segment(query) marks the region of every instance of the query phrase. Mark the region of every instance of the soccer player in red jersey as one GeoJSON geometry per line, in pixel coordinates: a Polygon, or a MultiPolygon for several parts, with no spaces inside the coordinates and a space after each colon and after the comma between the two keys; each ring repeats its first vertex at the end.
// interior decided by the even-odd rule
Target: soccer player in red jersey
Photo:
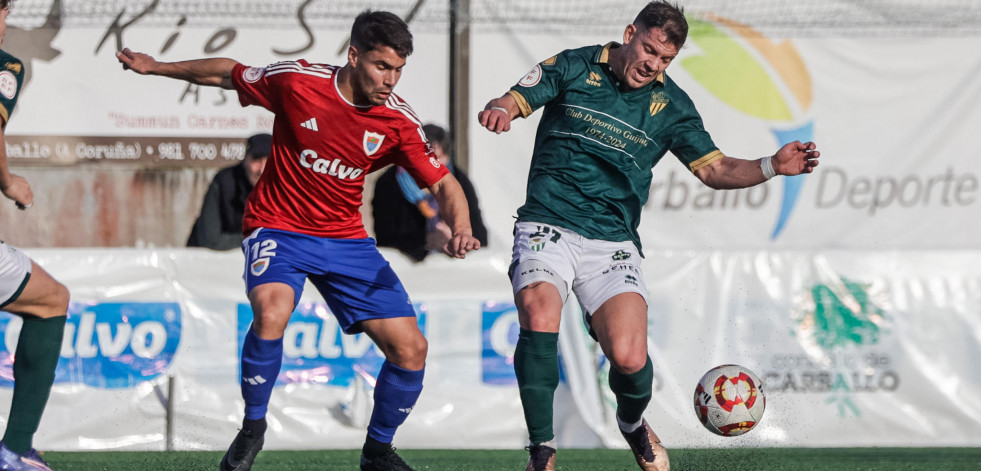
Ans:
{"type": "Polygon", "coordinates": [[[358,15],[353,24],[347,64],[342,67],[298,61],[280,62],[264,68],[248,67],[225,57],[165,63],[125,48],[116,55],[125,68],[143,74],[164,76],[199,84],[237,90],[242,106],[257,105],[275,112],[272,151],[265,170],[248,199],[243,223],[246,285],[255,318],[243,344],[241,387],[246,406],[244,424],[221,462],[221,470],[248,470],[262,446],[267,405],[281,366],[284,332],[307,278],[315,285],[347,334],[365,332],[386,356],[374,392],[375,404],[361,458],[361,470],[410,470],[390,446],[396,429],[402,424],[419,396],[428,344],[417,325],[414,310],[402,284],[366,233],[359,213],[365,174],[394,163],[405,168],[437,197],[442,216],[453,232],[443,251],[459,259],[480,246],[470,227],[467,202],[459,183],[439,162],[424,137],[419,119],[405,102],[392,91],[412,50],[412,37],[406,24],[394,14],[369,10],[358,15]]]}

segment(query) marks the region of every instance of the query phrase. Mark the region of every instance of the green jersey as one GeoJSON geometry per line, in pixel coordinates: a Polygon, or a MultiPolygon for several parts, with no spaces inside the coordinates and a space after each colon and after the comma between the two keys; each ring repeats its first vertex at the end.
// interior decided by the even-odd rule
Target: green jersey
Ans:
{"type": "Polygon", "coordinates": [[[21,61],[4,51],[0,50],[0,118],[2,118],[0,125],[5,128],[9,120],[17,101],[19,91],[23,82],[23,65],[21,61]]]}
{"type": "Polygon", "coordinates": [[[524,205],[518,209],[518,220],[552,224],[572,230],[588,238],[613,241],[631,240],[640,248],[638,229],[641,211],[648,198],[652,179],[652,169],[669,150],[692,171],[723,157],[704,128],[701,118],[688,95],[663,73],[648,86],[621,92],[619,80],[608,63],[610,49],[618,45],[611,43],[567,50],[540,63],[508,92],[516,100],[523,118],[544,105],[544,111],[537,132],[524,205]]]}

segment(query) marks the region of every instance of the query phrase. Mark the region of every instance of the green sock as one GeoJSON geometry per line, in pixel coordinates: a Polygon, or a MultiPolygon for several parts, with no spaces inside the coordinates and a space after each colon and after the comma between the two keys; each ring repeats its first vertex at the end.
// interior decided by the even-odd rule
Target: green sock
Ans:
{"type": "Polygon", "coordinates": [[[624,423],[635,423],[640,421],[652,397],[653,375],[653,365],[648,355],[645,366],[640,370],[631,374],[622,374],[611,367],[609,377],[609,385],[617,400],[617,415],[624,423]]]}
{"type": "Polygon", "coordinates": [[[13,366],[14,380],[14,389],[9,418],[3,441],[10,450],[20,454],[28,452],[32,447],[33,436],[37,429],[52,387],[56,367],[60,354],[66,319],[66,315],[47,319],[31,316],[22,316],[23,322],[15,354],[15,361],[13,366]]]}
{"type": "Polygon", "coordinates": [[[516,348],[514,362],[522,404],[531,442],[535,444],[543,443],[554,438],[553,425],[553,404],[554,392],[559,382],[559,372],[557,350],[558,333],[537,332],[521,329],[516,348]]]}

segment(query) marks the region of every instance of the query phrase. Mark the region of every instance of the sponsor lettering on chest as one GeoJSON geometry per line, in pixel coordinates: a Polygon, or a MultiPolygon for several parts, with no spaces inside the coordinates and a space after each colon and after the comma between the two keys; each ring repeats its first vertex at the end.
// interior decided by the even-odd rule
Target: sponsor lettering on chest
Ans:
{"type": "Polygon", "coordinates": [[[299,161],[300,165],[315,172],[331,176],[343,180],[352,180],[356,179],[364,173],[364,169],[346,165],[342,163],[341,159],[337,158],[330,160],[319,157],[317,152],[309,149],[300,152],[299,161]]]}

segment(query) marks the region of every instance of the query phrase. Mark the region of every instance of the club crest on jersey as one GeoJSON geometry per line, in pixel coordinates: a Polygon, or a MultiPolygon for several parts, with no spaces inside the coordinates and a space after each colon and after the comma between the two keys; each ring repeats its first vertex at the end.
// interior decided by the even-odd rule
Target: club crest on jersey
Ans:
{"type": "Polygon", "coordinates": [[[251,274],[255,276],[259,276],[263,274],[269,266],[270,261],[268,257],[264,257],[259,259],[258,259],[251,263],[250,270],[251,274]]]}
{"type": "Polygon", "coordinates": [[[381,134],[365,131],[363,143],[363,148],[367,156],[370,156],[377,152],[381,147],[384,140],[385,136],[381,134]]]}
{"type": "Polygon", "coordinates": [[[666,95],[663,91],[653,92],[651,96],[650,108],[649,106],[650,115],[653,116],[662,110],[668,105],[669,101],[666,95]]]}

